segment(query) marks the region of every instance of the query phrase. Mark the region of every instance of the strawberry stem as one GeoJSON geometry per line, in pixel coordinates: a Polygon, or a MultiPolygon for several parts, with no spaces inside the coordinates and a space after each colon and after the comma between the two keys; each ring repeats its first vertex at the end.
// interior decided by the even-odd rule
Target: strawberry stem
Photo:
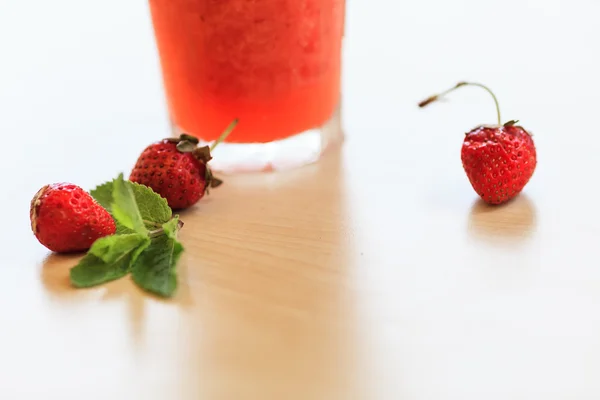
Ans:
{"type": "Polygon", "coordinates": [[[479,83],[469,82],[459,82],[453,87],[438,94],[429,97],[418,104],[420,108],[422,108],[438,100],[457,89],[464,86],[476,86],[481,88],[487,91],[492,97],[495,103],[497,113],[498,125],[502,125],[501,115],[500,110],[499,103],[495,95],[490,88],[484,85],[479,83]]]}
{"type": "Polygon", "coordinates": [[[220,143],[230,134],[238,123],[239,120],[236,118],[231,122],[219,137],[210,147],[210,151],[212,152],[217,146],[220,143]]]}

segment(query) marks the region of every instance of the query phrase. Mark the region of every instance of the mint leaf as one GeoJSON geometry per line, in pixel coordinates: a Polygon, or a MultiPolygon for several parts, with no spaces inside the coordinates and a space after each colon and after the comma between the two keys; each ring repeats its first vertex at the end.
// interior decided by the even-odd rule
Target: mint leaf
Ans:
{"type": "Polygon", "coordinates": [[[107,236],[95,241],[94,243],[88,252],[89,253],[99,258],[106,263],[113,263],[120,258],[123,254],[136,248],[149,240],[147,236],[140,234],[135,233],[131,234],[127,234],[107,236]]]}
{"type": "Polygon", "coordinates": [[[110,213],[112,213],[113,193],[113,181],[110,181],[98,186],[90,191],[90,195],[104,208],[110,213]]]}
{"type": "MultiPolygon", "coordinates": [[[[104,208],[112,215],[113,193],[113,181],[110,181],[98,186],[94,189],[90,191],[90,195],[104,208]]],[[[122,225],[119,221],[115,220],[116,228],[116,234],[122,234],[133,233],[134,231],[122,225]]]]}
{"type": "MultiPolygon", "coordinates": [[[[172,216],[172,212],[166,200],[147,186],[132,182],[124,181],[132,189],[140,214],[145,225],[148,230],[154,230],[170,220],[172,216]]],[[[96,199],[96,201],[112,214],[112,205],[114,202],[113,196],[114,186],[114,181],[103,183],[89,193],[96,199]]],[[[134,231],[122,225],[117,222],[117,233],[130,233],[134,231]]]]}
{"type": "Polygon", "coordinates": [[[128,182],[132,189],[142,218],[146,224],[153,223],[152,227],[156,228],[170,220],[172,216],[172,211],[168,204],[167,200],[152,190],[150,187],[132,182],[128,182]]]}
{"type": "Polygon", "coordinates": [[[127,228],[139,233],[148,233],[144,223],[131,186],[123,180],[123,174],[121,174],[113,181],[113,202],[111,206],[112,214],[116,221],[117,221],[127,228]]]}
{"type": "Polygon", "coordinates": [[[117,221],[115,221],[116,227],[116,231],[115,233],[119,235],[124,234],[128,234],[135,233],[134,231],[128,228],[121,224],[117,221]]]}
{"type": "Polygon", "coordinates": [[[174,293],[177,287],[176,265],[184,249],[180,242],[177,241],[176,234],[178,227],[178,217],[177,217],[163,225],[164,234],[152,239],[150,246],[142,252],[132,266],[132,277],[135,283],[143,289],[149,292],[165,297],[171,297],[174,293]]]}
{"type": "Polygon", "coordinates": [[[73,285],[80,288],[93,286],[120,278],[126,275],[129,271],[132,264],[138,257],[140,253],[150,245],[150,239],[144,235],[138,234],[131,234],[129,235],[114,235],[101,238],[96,241],[86,256],[74,267],[70,271],[70,278],[73,285]]]}
{"type": "Polygon", "coordinates": [[[77,265],[70,270],[70,279],[73,286],[80,288],[92,287],[104,283],[121,278],[128,273],[127,267],[130,262],[130,258],[121,259],[118,263],[109,264],[105,263],[97,257],[91,254],[87,254],[77,265]]]}

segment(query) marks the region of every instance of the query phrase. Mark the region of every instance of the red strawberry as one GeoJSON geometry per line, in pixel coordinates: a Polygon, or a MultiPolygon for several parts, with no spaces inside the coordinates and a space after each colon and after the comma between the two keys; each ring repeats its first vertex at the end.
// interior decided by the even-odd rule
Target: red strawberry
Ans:
{"type": "Polygon", "coordinates": [[[30,218],[32,231],[40,242],[51,251],[58,252],[78,252],[88,250],[97,239],[115,233],[116,229],[115,222],[109,213],[102,207],[86,192],[81,188],[73,184],[65,183],[58,183],[42,187],[33,198],[30,205],[30,218]]]}
{"type": "Polygon", "coordinates": [[[537,163],[536,149],[531,135],[522,127],[515,124],[519,121],[512,121],[502,124],[499,106],[497,99],[491,90],[485,86],[477,83],[460,82],[452,88],[419,103],[419,107],[424,107],[456,89],[463,86],[469,85],[481,87],[490,93],[495,101],[498,119],[498,125],[488,126],[479,126],[467,133],[463,142],[461,156],[463,167],[472,186],[485,202],[496,205],[504,203],[510,200],[520,193],[534,173],[537,163]]]}
{"type": "Polygon", "coordinates": [[[183,133],[179,138],[169,138],[149,145],[141,154],[130,175],[130,180],[149,187],[166,199],[171,209],[182,209],[190,207],[200,200],[211,188],[215,188],[224,183],[219,179],[214,177],[207,163],[212,159],[211,152],[235,127],[238,120],[234,120],[226,129],[217,141],[211,146],[198,147],[199,139],[183,133]]]}

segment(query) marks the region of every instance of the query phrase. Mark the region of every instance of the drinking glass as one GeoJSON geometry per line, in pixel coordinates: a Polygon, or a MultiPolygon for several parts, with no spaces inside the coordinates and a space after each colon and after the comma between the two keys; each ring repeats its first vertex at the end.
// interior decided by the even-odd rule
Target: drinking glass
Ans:
{"type": "Polygon", "coordinates": [[[195,136],[204,144],[212,144],[236,117],[239,122],[229,136],[214,149],[211,168],[220,171],[252,171],[277,170],[295,167],[317,161],[324,151],[342,138],[340,96],[341,55],[344,32],[345,0],[149,0],[153,26],[160,59],[163,81],[172,128],[175,135],[183,133],[195,136]]]}

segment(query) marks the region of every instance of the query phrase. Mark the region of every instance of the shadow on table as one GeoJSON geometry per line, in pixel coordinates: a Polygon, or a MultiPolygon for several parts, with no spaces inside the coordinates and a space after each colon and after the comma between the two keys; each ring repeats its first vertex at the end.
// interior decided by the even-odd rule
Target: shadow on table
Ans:
{"type": "Polygon", "coordinates": [[[50,253],[41,264],[40,269],[40,273],[41,281],[47,293],[54,299],[70,301],[77,298],[81,298],[85,297],[84,293],[72,287],[69,278],[69,271],[81,258],[84,254],[70,254],[66,255],[53,253],[50,253]]]}
{"type": "Polygon", "coordinates": [[[170,300],[163,299],[142,291],[132,282],[129,276],[91,288],[76,288],[72,286],[69,277],[69,271],[80,259],[84,255],[64,255],[54,253],[47,255],[40,268],[40,276],[42,285],[51,298],[59,301],[67,307],[85,307],[95,302],[120,301],[126,309],[131,326],[132,343],[142,343],[141,339],[144,335],[145,323],[148,301],[154,301],[186,308],[191,306],[191,297],[186,279],[187,267],[183,256],[179,270],[179,287],[176,296],[170,300]]]}
{"type": "Polygon", "coordinates": [[[496,206],[489,205],[479,198],[471,208],[468,224],[468,231],[471,237],[495,243],[502,242],[518,243],[526,240],[533,236],[537,229],[536,208],[529,198],[524,194],[522,194],[504,205],[496,206]]]}

